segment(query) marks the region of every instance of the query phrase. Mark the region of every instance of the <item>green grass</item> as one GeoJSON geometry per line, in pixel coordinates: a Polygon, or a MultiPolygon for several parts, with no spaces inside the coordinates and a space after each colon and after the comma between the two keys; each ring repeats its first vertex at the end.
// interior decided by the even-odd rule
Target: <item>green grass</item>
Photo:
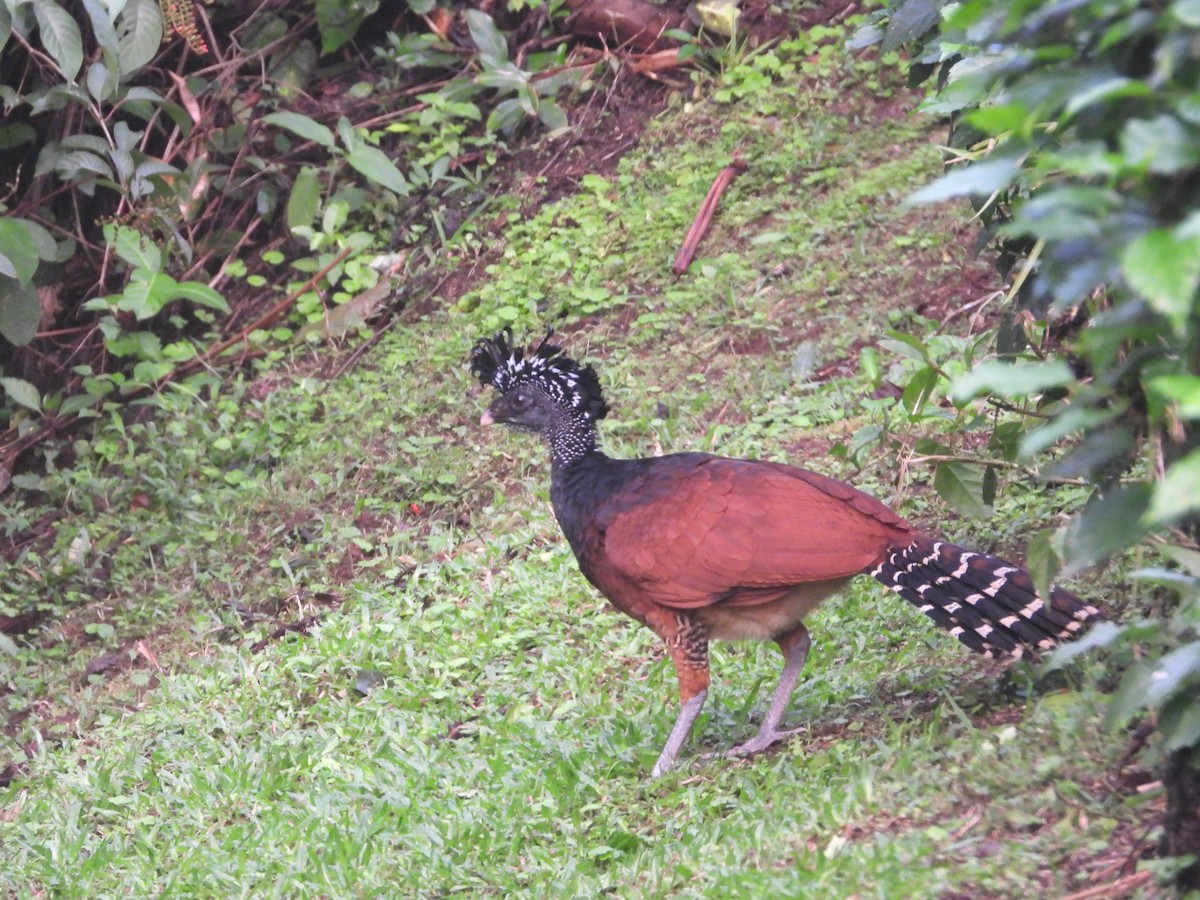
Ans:
{"type": "MultiPolygon", "coordinates": [[[[927,490],[928,470],[897,481],[895,456],[868,453],[861,472],[803,448],[841,440],[884,415],[854,363],[855,341],[874,342],[888,328],[925,328],[909,307],[963,267],[954,211],[901,213],[896,204],[939,164],[919,119],[881,115],[881,100],[899,92],[897,75],[800,42],[725,72],[728,99],[665,112],[612,179],[586,178],[579,191],[491,238],[497,260],[471,292],[439,312],[403,320],[348,374],[325,382],[303,358],[200,402],[180,397],[170,415],[138,425],[99,424],[97,442],[23,500],[6,499],[13,530],[60,506],[56,533],[0,574],[0,604],[13,609],[31,598],[51,614],[41,629],[0,654],[0,678],[12,735],[0,745],[24,770],[0,796],[0,888],[15,896],[592,896],[607,890],[622,896],[1049,896],[1116,875],[1107,868],[1148,815],[1107,779],[1123,747],[1100,727],[1104,701],[1085,673],[1051,687],[982,664],[913,610],[865,580],[815,614],[815,646],[788,720],[807,730],[778,751],[749,761],[703,758],[751,735],[780,665],[770,647],[717,647],[713,695],[677,770],[655,782],[645,778],[675,716],[674,676],[652,634],[611,612],[582,580],[548,510],[548,460],[529,440],[474,425],[488,396],[469,381],[464,361],[473,339],[509,321],[528,334],[557,319],[573,351],[596,361],[616,411],[604,434],[613,453],[706,449],[799,461],[860,483],[912,514],[953,522],[927,490]],[[692,273],[670,278],[673,253],[713,175],[737,151],[752,163],[727,196],[692,273]],[[807,344],[820,364],[846,359],[847,371],[815,386],[795,377],[792,357],[807,344]],[[113,651],[126,663],[85,677],[84,662],[113,651]],[[312,628],[276,633],[311,616],[312,628]]],[[[992,520],[954,522],[951,537],[981,546],[1012,545],[1080,497],[1011,485],[992,520]]],[[[1108,600],[1124,595],[1116,573],[1100,573],[1089,586],[1108,600]]]]}

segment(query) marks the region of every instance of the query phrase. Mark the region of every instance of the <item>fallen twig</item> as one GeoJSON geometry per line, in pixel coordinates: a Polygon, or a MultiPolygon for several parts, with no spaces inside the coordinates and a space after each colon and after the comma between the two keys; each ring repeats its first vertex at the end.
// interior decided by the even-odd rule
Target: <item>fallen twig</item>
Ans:
{"type": "Polygon", "coordinates": [[[1111,883],[1096,886],[1064,896],[1061,900],[1115,900],[1119,898],[1129,896],[1135,889],[1144,885],[1153,879],[1153,872],[1145,870],[1118,879],[1111,883]]]}
{"type": "Polygon", "coordinates": [[[719,199],[735,177],[746,170],[747,164],[742,159],[734,159],[732,163],[723,168],[714,181],[701,207],[686,236],[676,259],[673,270],[676,275],[681,275],[687,271],[694,257],[699,244],[709,227],[719,199]]]}

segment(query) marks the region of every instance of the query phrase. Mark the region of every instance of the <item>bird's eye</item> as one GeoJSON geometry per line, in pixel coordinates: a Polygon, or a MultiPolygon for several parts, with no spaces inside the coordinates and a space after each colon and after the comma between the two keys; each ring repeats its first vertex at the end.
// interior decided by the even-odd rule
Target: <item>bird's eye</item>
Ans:
{"type": "Polygon", "coordinates": [[[516,392],[512,398],[512,402],[515,407],[522,408],[528,406],[532,399],[530,394],[523,392],[516,392]]]}

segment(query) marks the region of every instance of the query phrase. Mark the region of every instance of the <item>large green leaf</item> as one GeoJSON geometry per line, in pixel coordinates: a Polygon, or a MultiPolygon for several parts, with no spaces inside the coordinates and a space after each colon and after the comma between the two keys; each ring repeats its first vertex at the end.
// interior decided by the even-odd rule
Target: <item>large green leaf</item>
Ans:
{"type": "Polygon", "coordinates": [[[985,467],[957,462],[942,462],[935,471],[934,486],[940,496],[954,509],[962,514],[976,518],[985,518],[991,515],[992,511],[986,489],[985,467]]]}
{"type": "Polygon", "coordinates": [[[912,194],[906,202],[910,204],[934,203],[965,196],[988,196],[1011,185],[1020,171],[1020,162],[1014,159],[1000,158],[971,163],[950,172],[912,194]]]}
{"type": "Polygon", "coordinates": [[[1167,752],[1200,745],[1200,697],[1178,694],[1165,704],[1159,715],[1159,728],[1164,737],[1163,749],[1167,752]]]}
{"type": "Polygon", "coordinates": [[[9,398],[15,402],[36,412],[41,412],[40,396],[38,391],[34,385],[22,379],[9,377],[0,377],[0,385],[9,398]]]}
{"type": "Polygon", "coordinates": [[[312,224],[318,211],[320,198],[320,186],[316,168],[305,166],[298,175],[288,199],[286,210],[286,222],[289,229],[312,224]]]}
{"type": "Polygon", "coordinates": [[[1094,482],[1103,480],[1104,475],[1115,466],[1120,467],[1135,451],[1135,438],[1129,428],[1122,425],[1115,425],[1091,431],[1065,456],[1055,460],[1042,472],[1046,479],[1083,479],[1094,482]]]}
{"type": "Polygon", "coordinates": [[[111,181],[114,177],[111,165],[104,159],[92,152],[83,150],[74,150],[58,154],[54,158],[54,170],[63,180],[78,182],[81,189],[93,182],[96,175],[111,181]]]}
{"type": "Polygon", "coordinates": [[[13,278],[0,276],[0,335],[15,346],[24,346],[34,338],[41,315],[40,300],[36,289],[31,285],[23,285],[13,278]]]}
{"type": "Polygon", "coordinates": [[[158,314],[164,306],[178,295],[178,283],[170,276],[164,273],[139,270],[131,280],[117,300],[117,309],[132,312],[138,320],[145,320],[158,314]]]}
{"type": "Polygon", "coordinates": [[[119,60],[121,75],[127,75],[136,71],[151,61],[157,53],[162,41],[163,23],[161,11],[157,0],[127,0],[117,23],[119,38],[119,60]]]}
{"type": "Polygon", "coordinates": [[[932,394],[939,378],[938,372],[934,368],[926,366],[915,373],[910,379],[903,392],[901,399],[902,405],[909,414],[915,416],[919,414],[932,394]]]}
{"type": "MultiPolygon", "coordinates": [[[[18,122],[12,122],[0,126],[0,151],[16,148],[33,142],[37,138],[37,133],[28,123],[18,122]]],[[[2,2],[0,8],[3,8],[2,2]]]]}
{"type": "Polygon", "coordinates": [[[1141,709],[1154,709],[1180,691],[1190,689],[1200,677],[1200,641],[1194,641],[1179,648],[1156,661],[1150,660],[1127,673],[1110,705],[1106,720],[1111,725],[1120,725],[1141,709]]]}
{"type": "Polygon", "coordinates": [[[1152,525],[1165,525],[1173,523],[1187,515],[1200,509],[1200,450],[1193,450],[1189,455],[1168,465],[1163,479],[1156,486],[1147,516],[1152,525]]]}
{"type": "Polygon", "coordinates": [[[1044,671],[1051,671],[1063,668],[1078,657],[1095,648],[1105,648],[1112,644],[1125,633],[1126,627],[1109,621],[1101,621],[1094,625],[1081,637],[1058,646],[1046,661],[1044,671]]]}
{"type": "Polygon", "coordinates": [[[53,0],[38,0],[33,6],[43,47],[54,60],[66,81],[74,81],[83,63],[83,52],[82,39],[79,27],[74,18],[53,0]]]}
{"type": "Polygon", "coordinates": [[[177,298],[190,300],[193,302],[228,314],[231,310],[223,296],[215,290],[207,285],[197,282],[184,282],[176,284],[175,293],[177,298]]]}
{"type": "Polygon", "coordinates": [[[1019,441],[1018,458],[1029,459],[1048,449],[1060,440],[1076,432],[1099,427],[1111,421],[1124,413],[1127,407],[1125,403],[1117,403],[1106,409],[1098,409],[1078,404],[1069,407],[1045,424],[1022,434],[1019,441]]]}
{"type": "Polygon", "coordinates": [[[11,13],[6,3],[0,1],[0,50],[1,52],[11,36],[12,26],[11,13]]]}
{"type": "Polygon", "coordinates": [[[466,9],[464,15],[472,40],[481,53],[498,61],[507,59],[508,53],[507,43],[503,35],[497,28],[491,16],[477,9],[466,9]]]}
{"type": "Polygon", "coordinates": [[[113,245],[118,256],[132,266],[152,272],[158,272],[162,267],[162,258],[161,251],[150,239],[145,237],[134,229],[126,226],[121,226],[117,232],[115,241],[113,245]]]}
{"type": "Polygon", "coordinates": [[[1176,330],[1182,332],[1193,312],[1197,288],[1200,284],[1200,236],[1190,235],[1182,236],[1173,230],[1159,228],[1144,233],[1128,246],[1121,259],[1122,273],[1131,287],[1145,297],[1153,308],[1168,318],[1176,330]]]}
{"type": "Polygon", "coordinates": [[[544,99],[539,102],[538,115],[541,122],[550,132],[557,132],[568,127],[568,118],[564,110],[555,102],[549,99],[544,99]]]}
{"type": "Polygon", "coordinates": [[[349,152],[346,157],[351,166],[372,181],[402,196],[407,196],[410,191],[409,184],[395,164],[379,149],[368,145],[359,145],[349,152]]]}
{"type": "Polygon", "coordinates": [[[1108,558],[1113,554],[1137,542],[1146,531],[1140,523],[1151,499],[1151,487],[1143,483],[1118,485],[1102,495],[1096,495],[1068,525],[1064,537],[1065,574],[1071,575],[1108,558]]]}
{"type": "Polygon", "coordinates": [[[331,53],[353,39],[364,19],[375,12],[379,5],[378,0],[360,0],[351,4],[343,0],[316,0],[315,6],[318,28],[321,37],[322,53],[331,53]]]}
{"type": "Polygon", "coordinates": [[[1144,166],[1152,173],[1163,175],[1171,175],[1200,164],[1200,150],[1196,135],[1173,116],[1164,114],[1151,119],[1134,119],[1127,122],[1121,136],[1121,147],[1128,164],[1144,166]]]}
{"type": "Polygon", "coordinates": [[[1049,389],[1063,386],[1074,382],[1074,374],[1064,360],[1054,360],[1011,364],[997,359],[985,361],[966,374],[955,379],[950,395],[956,404],[961,404],[981,395],[991,394],[1004,399],[1017,399],[1038,395],[1049,389]]]}
{"type": "Polygon", "coordinates": [[[1039,592],[1046,595],[1062,568],[1062,561],[1054,529],[1044,529],[1039,531],[1027,542],[1025,550],[1025,566],[1039,592]]]}
{"type": "Polygon", "coordinates": [[[92,34],[99,45],[110,67],[119,66],[120,52],[120,39],[107,7],[96,0],[82,0],[82,4],[88,15],[92,29],[92,34]]]}
{"type": "Polygon", "coordinates": [[[889,52],[908,42],[920,37],[938,23],[940,9],[945,0],[907,0],[890,15],[882,43],[883,52],[889,52]]]}
{"type": "Polygon", "coordinates": [[[1169,405],[1174,416],[1188,420],[1200,418],[1200,376],[1189,374],[1169,374],[1154,378],[1147,383],[1147,393],[1157,411],[1161,416],[1169,405]]]}
{"type": "Polygon", "coordinates": [[[2,217],[0,221],[0,257],[7,259],[8,265],[0,261],[0,273],[16,279],[22,285],[28,284],[39,266],[39,253],[33,237],[23,220],[12,217],[2,217]]]}
{"type": "Polygon", "coordinates": [[[313,141],[329,149],[334,147],[334,137],[332,131],[326,126],[305,115],[292,112],[276,112],[265,116],[260,120],[265,124],[283,128],[307,140],[313,141]]]}

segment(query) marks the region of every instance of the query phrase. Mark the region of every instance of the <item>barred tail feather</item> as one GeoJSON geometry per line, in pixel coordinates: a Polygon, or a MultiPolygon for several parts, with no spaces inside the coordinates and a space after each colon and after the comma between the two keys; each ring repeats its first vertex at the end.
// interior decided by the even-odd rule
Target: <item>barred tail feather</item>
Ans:
{"type": "Polygon", "coordinates": [[[918,608],[972,650],[990,657],[1002,656],[1019,657],[1049,649],[1080,634],[1101,612],[1060,587],[1052,587],[1048,601],[1039,596],[1027,571],[993,556],[920,536],[907,545],[893,547],[869,574],[918,608]]]}

